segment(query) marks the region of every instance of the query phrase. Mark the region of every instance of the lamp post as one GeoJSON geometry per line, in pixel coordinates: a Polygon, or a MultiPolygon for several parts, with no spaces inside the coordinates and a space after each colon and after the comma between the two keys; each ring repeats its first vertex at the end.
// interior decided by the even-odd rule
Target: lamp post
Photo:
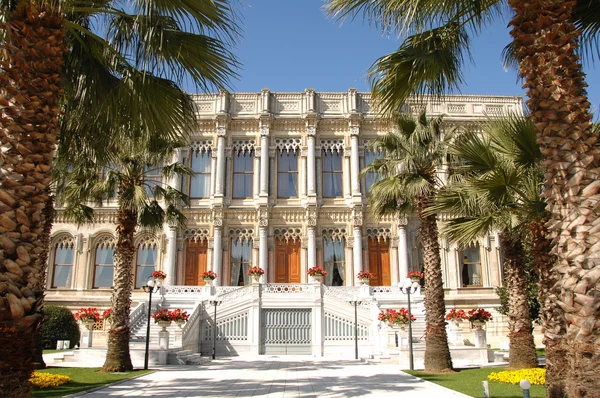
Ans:
{"type": "Polygon", "coordinates": [[[357,306],[361,304],[361,301],[355,300],[351,301],[348,302],[354,306],[354,330],[355,350],[355,359],[358,359],[358,332],[357,311],[357,306]]]}
{"type": "Polygon", "coordinates": [[[212,356],[213,361],[216,357],[216,341],[218,333],[217,316],[217,306],[221,304],[221,301],[217,300],[209,300],[210,304],[214,306],[214,315],[213,320],[214,324],[213,331],[213,337],[212,356]]]}
{"type": "Polygon", "coordinates": [[[408,334],[409,352],[409,369],[414,371],[413,343],[412,334],[412,323],[411,319],[412,314],[411,309],[411,294],[415,293],[418,287],[419,286],[417,282],[413,282],[411,279],[407,278],[400,284],[400,289],[402,293],[407,295],[408,305],[409,320],[408,324],[408,328],[409,336],[408,334]]]}
{"type": "Polygon", "coordinates": [[[152,294],[160,289],[161,282],[150,277],[147,281],[146,285],[142,286],[144,292],[149,294],[148,304],[147,321],[146,340],[145,349],[144,366],[144,370],[148,370],[149,350],[150,330],[151,308],[152,294]]]}

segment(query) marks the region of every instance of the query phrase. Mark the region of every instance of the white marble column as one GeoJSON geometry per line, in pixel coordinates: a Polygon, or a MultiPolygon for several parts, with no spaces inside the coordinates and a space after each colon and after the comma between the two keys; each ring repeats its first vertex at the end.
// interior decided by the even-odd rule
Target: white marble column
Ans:
{"type": "Polygon", "coordinates": [[[223,134],[218,136],[217,143],[217,157],[216,168],[215,197],[224,197],[225,171],[225,144],[224,129],[223,134]]]}
{"type": "Polygon", "coordinates": [[[167,244],[167,253],[165,265],[164,269],[167,275],[166,284],[170,286],[176,284],[176,277],[177,269],[176,271],[177,257],[177,240],[176,242],[177,235],[176,226],[169,226],[169,230],[166,232],[167,244]]]}
{"type": "MultiPolygon", "coordinates": [[[[355,226],[353,232],[353,236],[354,240],[353,245],[353,258],[354,272],[356,276],[359,272],[363,270],[362,257],[362,238],[361,227],[355,226]]],[[[355,280],[355,285],[359,282],[355,280]]]]}
{"type": "Polygon", "coordinates": [[[308,239],[307,250],[308,268],[312,268],[316,266],[316,241],[315,226],[308,226],[308,239]]]}
{"type": "Polygon", "coordinates": [[[309,131],[308,140],[308,145],[307,168],[307,175],[308,196],[316,196],[316,184],[315,175],[316,167],[315,144],[315,140],[314,133],[311,135],[309,131]]]}
{"type": "Polygon", "coordinates": [[[259,227],[259,267],[264,270],[263,283],[268,283],[268,244],[267,239],[268,231],[268,227],[259,227]]]}
{"type": "Polygon", "coordinates": [[[260,169],[260,196],[268,196],[268,169],[269,159],[268,136],[268,129],[261,129],[261,146],[260,169]]]}
{"type": "Polygon", "coordinates": [[[408,271],[408,254],[407,233],[405,225],[399,225],[398,228],[399,237],[398,252],[399,277],[399,281],[403,281],[407,277],[408,271]]]}
{"type": "Polygon", "coordinates": [[[359,175],[360,171],[359,166],[359,156],[358,139],[358,135],[359,129],[355,126],[351,131],[351,182],[351,192],[352,196],[360,196],[360,182],[359,175]]]}
{"type": "MultiPolygon", "coordinates": [[[[181,189],[181,175],[178,173],[174,173],[170,179],[169,178],[168,184],[173,188],[178,190],[181,189]]],[[[182,163],[183,157],[182,151],[180,148],[176,149],[173,155],[172,162],[175,163],[182,163]]]]}
{"type": "Polygon", "coordinates": [[[223,256],[222,247],[222,227],[214,227],[213,246],[213,259],[212,270],[218,274],[218,278],[214,282],[215,286],[223,283],[219,283],[222,279],[222,254],[223,256]]]}

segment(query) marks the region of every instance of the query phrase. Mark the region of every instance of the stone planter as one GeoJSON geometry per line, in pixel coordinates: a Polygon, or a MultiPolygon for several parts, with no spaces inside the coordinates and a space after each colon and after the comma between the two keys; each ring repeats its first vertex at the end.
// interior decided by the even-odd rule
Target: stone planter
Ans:
{"type": "Polygon", "coordinates": [[[370,279],[368,278],[359,278],[358,280],[361,285],[365,285],[368,286],[370,282],[370,279]]]}
{"type": "Polygon", "coordinates": [[[323,284],[325,280],[325,276],[323,275],[314,275],[310,276],[312,279],[313,284],[314,283],[318,283],[323,284]]]}
{"type": "Polygon", "coordinates": [[[84,326],[85,326],[87,330],[92,330],[94,325],[95,325],[95,321],[93,320],[86,320],[82,322],[84,326]]]}
{"type": "Polygon", "coordinates": [[[214,279],[210,278],[204,278],[203,280],[207,286],[212,286],[214,281],[214,279]]]}
{"type": "Polygon", "coordinates": [[[159,326],[162,327],[162,331],[166,331],[166,327],[167,328],[171,325],[171,321],[158,321],[159,326]]]}
{"type": "Polygon", "coordinates": [[[186,321],[184,320],[177,320],[176,323],[179,327],[180,328],[181,328],[185,325],[186,321]]]}
{"type": "Polygon", "coordinates": [[[471,324],[473,329],[483,329],[486,323],[482,321],[472,321],[471,324]]]}
{"type": "Polygon", "coordinates": [[[421,282],[421,278],[419,277],[413,277],[411,278],[412,282],[415,282],[419,284],[419,286],[421,282]]]}
{"type": "Polygon", "coordinates": [[[459,322],[451,321],[448,324],[448,341],[450,346],[464,346],[464,340],[462,330],[459,322]]]}
{"type": "Polygon", "coordinates": [[[252,281],[253,284],[258,284],[260,281],[261,275],[256,274],[253,274],[251,275],[252,281]]]}

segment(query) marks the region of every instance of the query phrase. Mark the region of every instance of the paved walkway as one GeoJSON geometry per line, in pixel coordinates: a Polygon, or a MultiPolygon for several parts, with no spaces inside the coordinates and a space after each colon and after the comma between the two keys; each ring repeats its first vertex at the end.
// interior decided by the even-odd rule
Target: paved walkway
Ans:
{"type": "Polygon", "coordinates": [[[398,397],[405,398],[418,397],[423,398],[464,397],[468,396],[419,379],[399,371],[398,365],[368,365],[360,362],[341,359],[294,356],[261,356],[257,357],[237,357],[229,359],[219,359],[200,366],[173,366],[163,367],[157,372],[127,381],[85,394],[77,395],[87,398],[122,396],[167,397],[267,397],[271,398],[306,397],[398,397]]]}

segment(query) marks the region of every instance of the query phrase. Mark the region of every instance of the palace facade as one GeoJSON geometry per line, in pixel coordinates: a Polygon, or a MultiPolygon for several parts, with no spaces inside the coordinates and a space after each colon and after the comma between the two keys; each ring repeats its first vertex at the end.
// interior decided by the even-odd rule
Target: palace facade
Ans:
{"type": "MultiPolygon", "coordinates": [[[[141,230],[137,237],[138,252],[135,267],[134,303],[145,300],[147,295],[140,289],[154,270],[163,270],[167,275],[166,286],[181,288],[205,285],[200,274],[213,269],[218,275],[216,286],[236,287],[249,285],[248,268],[258,266],[265,270],[262,282],[266,284],[308,284],[307,269],[321,265],[328,273],[324,285],[346,287],[359,285],[355,274],[364,269],[376,275],[371,287],[395,286],[412,270],[422,270],[422,258],[418,241],[418,222],[416,217],[387,216],[377,220],[370,214],[367,194],[376,177],[372,175],[361,176],[360,171],[379,155],[368,149],[369,141],[388,133],[390,127],[373,113],[371,96],[351,89],[346,92],[322,93],[310,89],[296,93],[277,93],[264,89],[257,93],[220,93],[195,96],[200,121],[190,147],[179,149],[171,161],[181,162],[193,168],[194,176],[187,178],[175,177],[166,182],[190,195],[191,206],[183,209],[188,221],[184,229],[164,224],[163,232],[153,235],[141,230]]],[[[112,285],[116,214],[115,202],[95,209],[94,223],[81,226],[66,222],[59,208],[53,229],[47,279],[47,302],[77,308],[84,306],[109,307],[112,285]]],[[[441,240],[441,252],[444,286],[449,307],[472,308],[478,306],[493,308],[499,304],[493,289],[502,282],[501,251],[498,237],[492,234],[463,248],[441,240]]],[[[446,126],[474,130],[486,116],[522,111],[521,97],[454,95],[445,97],[444,101],[408,102],[402,111],[415,114],[424,109],[428,116],[444,115],[446,126]]],[[[500,322],[488,328],[502,338],[504,327],[500,322]]]]}

